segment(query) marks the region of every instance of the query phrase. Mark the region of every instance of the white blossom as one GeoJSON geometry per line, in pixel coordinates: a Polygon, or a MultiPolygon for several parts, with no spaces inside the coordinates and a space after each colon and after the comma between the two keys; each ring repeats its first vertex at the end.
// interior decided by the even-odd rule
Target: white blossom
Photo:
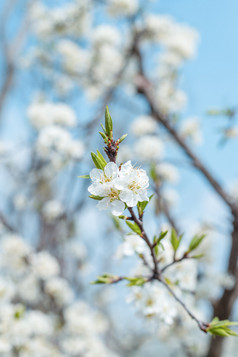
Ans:
{"type": "Polygon", "coordinates": [[[134,120],[131,126],[131,130],[132,132],[135,136],[139,136],[147,134],[151,134],[155,133],[157,126],[155,119],[152,118],[152,117],[144,115],[145,116],[140,116],[135,119],[137,120],[134,120]]]}
{"type": "Polygon", "coordinates": [[[38,278],[45,279],[58,275],[59,271],[59,265],[56,259],[47,252],[43,252],[43,251],[34,256],[33,255],[31,265],[32,263],[32,268],[33,272],[38,278]]]}
{"type": "Polygon", "coordinates": [[[51,200],[46,202],[43,208],[43,214],[46,220],[49,222],[53,221],[58,218],[63,214],[64,210],[62,203],[56,200],[51,200]]]}
{"type": "Polygon", "coordinates": [[[124,256],[131,256],[135,254],[135,253],[139,254],[144,253],[147,249],[147,247],[145,243],[138,234],[134,233],[129,233],[131,234],[127,234],[124,238],[124,241],[119,247],[116,253],[116,258],[120,259],[124,256]]]}
{"type": "Polygon", "coordinates": [[[162,157],[164,152],[164,146],[161,140],[157,137],[150,135],[145,135],[140,138],[136,141],[134,149],[136,154],[141,160],[148,161],[156,160],[162,157]]]}
{"type": "Polygon", "coordinates": [[[68,127],[72,127],[76,125],[76,116],[72,108],[63,103],[39,102],[34,102],[28,109],[28,116],[33,126],[38,130],[43,128],[43,127],[56,124],[68,127]]]}
{"type": "Polygon", "coordinates": [[[113,16],[120,16],[122,15],[127,16],[131,16],[135,14],[137,12],[138,8],[138,4],[137,0],[108,0],[108,12],[113,16]]]}

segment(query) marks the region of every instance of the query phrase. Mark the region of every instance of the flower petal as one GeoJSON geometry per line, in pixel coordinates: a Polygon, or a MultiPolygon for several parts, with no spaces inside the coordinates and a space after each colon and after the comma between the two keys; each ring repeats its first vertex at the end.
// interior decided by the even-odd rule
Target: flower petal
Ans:
{"type": "Polygon", "coordinates": [[[116,216],[120,216],[123,212],[125,208],[125,206],[124,202],[123,202],[119,200],[115,200],[111,202],[110,203],[110,207],[112,210],[112,214],[116,216]]]}
{"type": "Polygon", "coordinates": [[[105,166],[104,171],[105,175],[109,178],[113,179],[117,177],[118,175],[118,170],[119,172],[117,165],[115,163],[111,162],[110,162],[105,166]]]}

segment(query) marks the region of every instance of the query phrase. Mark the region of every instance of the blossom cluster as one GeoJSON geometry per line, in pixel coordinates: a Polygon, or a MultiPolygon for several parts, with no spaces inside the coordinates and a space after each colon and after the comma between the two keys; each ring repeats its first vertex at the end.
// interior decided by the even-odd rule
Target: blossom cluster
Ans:
{"type": "Polygon", "coordinates": [[[129,207],[133,207],[137,205],[138,202],[148,201],[147,189],[149,185],[149,179],[146,173],[143,169],[133,167],[130,160],[119,167],[115,163],[111,162],[108,163],[103,170],[95,168],[90,173],[90,177],[93,183],[89,186],[88,191],[95,196],[99,196],[100,200],[97,207],[101,210],[111,210],[112,214],[119,217],[123,212],[125,208],[125,204],[129,207]]]}
{"type": "Polygon", "coordinates": [[[82,158],[84,151],[84,143],[80,140],[75,140],[68,129],[75,127],[77,123],[76,115],[72,108],[65,104],[60,102],[55,103],[51,102],[37,101],[39,102],[33,102],[28,109],[28,116],[31,123],[37,131],[38,135],[36,142],[36,153],[41,160],[49,161],[52,167],[56,169],[60,168],[68,159],[79,160],[82,158]]]}
{"type": "Polygon", "coordinates": [[[99,313],[93,309],[84,301],[76,298],[74,291],[69,282],[61,276],[59,263],[55,257],[45,251],[37,252],[20,236],[7,233],[1,236],[0,267],[0,356],[9,357],[15,356],[24,357],[40,356],[49,357],[72,357],[80,355],[88,357],[95,357],[99,355],[116,357],[116,355],[105,346],[100,336],[108,329],[107,320],[99,313]]]}

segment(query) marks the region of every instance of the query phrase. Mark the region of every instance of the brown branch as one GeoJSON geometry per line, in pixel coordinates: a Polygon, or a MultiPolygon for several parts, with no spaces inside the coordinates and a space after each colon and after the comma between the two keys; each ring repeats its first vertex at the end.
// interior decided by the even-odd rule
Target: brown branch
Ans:
{"type": "Polygon", "coordinates": [[[136,214],[134,213],[133,208],[129,207],[128,209],[134,221],[139,227],[142,233],[141,232],[141,237],[146,243],[150,251],[153,261],[154,266],[153,269],[153,275],[147,281],[157,280],[158,281],[163,285],[166,287],[166,288],[174,298],[183,308],[187,313],[197,324],[200,330],[206,333],[208,332],[206,330],[209,325],[209,324],[199,320],[196,317],[189,309],[186,305],[174,292],[171,288],[165,281],[162,276],[162,272],[170,266],[186,258],[185,257],[184,255],[180,260],[176,261],[175,259],[172,263],[160,270],[158,266],[158,262],[156,258],[154,249],[154,245],[150,243],[150,241],[146,233],[145,232],[143,225],[143,221],[137,218],[136,214]]]}
{"type": "Polygon", "coordinates": [[[161,282],[174,298],[183,308],[187,313],[197,324],[200,330],[201,330],[206,333],[208,332],[206,330],[209,325],[210,324],[205,323],[198,319],[196,317],[188,308],[184,302],[177,296],[171,288],[163,279],[159,279],[160,283],[161,282]]]}
{"type": "MultiPolygon", "coordinates": [[[[191,161],[192,165],[202,174],[225,204],[230,208],[233,218],[233,227],[232,240],[228,266],[227,272],[236,277],[236,269],[238,257],[238,207],[209,170],[196,155],[177,131],[168,117],[162,114],[158,109],[154,100],[152,89],[152,84],[145,75],[142,64],[142,57],[138,42],[135,53],[136,54],[140,65],[140,74],[138,77],[137,85],[138,93],[142,94],[148,102],[150,109],[152,115],[158,122],[171,136],[185,154],[191,161]]],[[[236,285],[232,290],[225,289],[222,296],[215,304],[214,315],[222,319],[220,320],[229,318],[235,299],[237,288],[237,277],[236,280],[236,285]]],[[[210,346],[208,352],[207,357],[221,357],[223,338],[218,337],[211,340],[210,346]]]]}
{"type": "Polygon", "coordinates": [[[162,114],[158,109],[154,100],[152,89],[153,88],[152,84],[147,77],[143,69],[143,62],[139,47],[139,42],[137,41],[134,47],[134,53],[137,57],[140,69],[140,73],[138,77],[136,82],[138,93],[140,93],[144,96],[148,103],[150,108],[151,114],[162,126],[168,132],[190,160],[191,160],[193,165],[207,180],[213,188],[228,206],[232,212],[236,212],[238,216],[238,208],[233,202],[231,198],[224,190],[220,184],[207,168],[196,155],[188,145],[184,139],[177,131],[171,123],[170,118],[162,114]]]}

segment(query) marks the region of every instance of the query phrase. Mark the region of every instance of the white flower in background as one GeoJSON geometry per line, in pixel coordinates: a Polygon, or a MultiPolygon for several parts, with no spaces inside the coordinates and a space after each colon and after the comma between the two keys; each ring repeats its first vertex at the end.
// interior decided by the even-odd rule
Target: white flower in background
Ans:
{"type": "Polygon", "coordinates": [[[72,108],[67,105],[63,103],[37,102],[30,105],[28,109],[28,116],[32,125],[38,130],[42,129],[43,127],[56,124],[68,127],[72,127],[76,125],[76,117],[75,113],[72,108]]]}
{"type": "Polygon", "coordinates": [[[197,31],[188,26],[179,24],[176,24],[173,30],[167,38],[165,39],[165,43],[168,48],[173,51],[178,53],[183,59],[188,59],[192,58],[195,54],[199,37],[197,31]]]}
{"type": "Polygon", "coordinates": [[[144,169],[138,169],[133,167],[130,161],[122,165],[119,173],[119,177],[115,181],[115,186],[120,192],[119,196],[122,201],[126,203],[128,207],[132,207],[136,206],[138,202],[149,201],[147,194],[147,189],[149,186],[149,179],[144,169]]]}
{"type": "Polygon", "coordinates": [[[63,214],[64,210],[62,203],[56,200],[51,200],[47,202],[46,202],[43,208],[43,214],[45,219],[49,222],[51,222],[58,218],[63,214]]]}
{"type": "MultiPolygon", "coordinates": [[[[159,71],[161,66],[162,67],[161,71],[166,68],[167,70],[167,71],[179,68],[183,62],[183,60],[179,54],[170,50],[166,50],[166,51],[160,54],[158,63],[159,67],[158,69],[159,71]]],[[[167,73],[169,73],[168,71],[167,73]]]]}
{"type": "Polygon", "coordinates": [[[157,124],[154,118],[149,116],[144,115],[136,118],[133,122],[131,126],[131,130],[134,135],[137,136],[141,136],[147,134],[151,134],[155,133],[157,126],[157,124]]]}
{"type": "Polygon", "coordinates": [[[125,235],[123,243],[120,245],[116,253],[116,257],[117,259],[121,259],[124,256],[131,256],[135,254],[135,253],[140,254],[146,252],[148,248],[147,247],[145,243],[141,237],[135,233],[130,233],[130,234],[125,235]]]}
{"type": "Polygon", "coordinates": [[[14,285],[9,278],[4,278],[0,276],[0,302],[2,303],[9,300],[14,296],[15,292],[15,287],[14,285]]]}
{"type": "Polygon", "coordinates": [[[142,137],[136,141],[134,149],[135,153],[140,159],[140,160],[147,161],[157,160],[163,156],[164,148],[164,146],[162,142],[158,137],[150,135],[142,136],[142,137]]]}
{"type": "Polygon", "coordinates": [[[5,338],[6,339],[0,338],[0,354],[3,355],[7,354],[11,352],[11,345],[10,341],[9,341],[5,338]]]}
{"type": "Polygon", "coordinates": [[[99,26],[98,26],[93,29],[92,38],[92,42],[93,46],[100,46],[106,44],[113,46],[117,46],[120,42],[121,41],[121,37],[119,32],[116,27],[109,25],[104,24],[99,26]]]}
{"type": "Polygon", "coordinates": [[[23,272],[27,267],[27,260],[31,251],[30,247],[29,246],[20,236],[12,234],[6,234],[3,238],[1,242],[1,246],[2,254],[0,263],[1,265],[10,269],[16,272],[16,274],[23,272]]]}
{"type": "Polygon", "coordinates": [[[161,42],[168,37],[168,36],[173,30],[175,24],[171,16],[164,15],[160,15],[150,14],[146,16],[145,21],[145,38],[156,42],[161,42]]]}
{"type": "Polygon", "coordinates": [[[154,282],[156,283],[149,283],[142,287],[133,287],[129,296],[127,300],[129,302],[133,302],[137,310],[141,313],[146,317],[157,317],[166,324],[172,324],[177,314],[177,309],[176,302],[163,286],[161,284],[154,282]]]}
{"type": "Polygon", "coordinates": [[[168,163],[164,162],[160,163],[156,166],[156,172],[160,179],[163,181],[174,184],[178,182],[179,178],[179,173],[177,169],[172,165],[168,163]]]}
{"type": "Polygon", "coordinates": [[[40,311],[33,311],[33,310],[27,312],[25,317],[26,321],[29,325],[30,326],[32,335],[51,335],[53,331],[53,327],[54,328],[52,319],[47,315],[40,311]]]}
{"type": "Polygon", "coordinates": [[[57,50],[61,57],[62,58],[63,66],[69,74],[81,74],[81,75],[86,71],[88,70],[89,64],[90,55],[88,51],[85,49],[81,47],[73,41],[68,39],[60,39],[57,44],[57,50]]]}
{"type": "Polygon", "coordinates": [[[181,111],[186,106],[187,102],[187,98],[186,94],[182,91],[176,88],[175,89],[174,83],[167,78],[161,82],[158,86],[156,92],[156,99],[158,110],[165,114],[174,113],[181,111]]]}
{"type": "Polygon", "coordinates": [[[60,269],[59,265],[56,259],[47,252],[43,251],[39,253],[34,255],[31,262],[33,274],[39,278],[43,279],[47,279],[55,276],[59,274],[60,269]]]}
{"type": "Polygon", "coordinates": [[[110,15],[115,16],[130,16],[134,15],[137,11],[138,9],[138,1],[136,0],[108,0],[108,11],[110,15]]]}
{"type": "Polygon", "coordinates": [[[37,276],[36,277],[33,273],[29,272],[30,273],[23,277],[17,287],[17,292],[20,297],[24,302],[32,304],[38,303],[41,297],[41,292],[37,276]]]}
{"type": "Polygon", "coordinates": [[[50,160],[53,155],[57,153],[57,154],[62,156],[62,159],[67,159],[72,158],[81,159],[84,153],[84,146],[78,139],[77,141],[73,140],[68,131],[56,125],[52,125],[46,127],[41,130],[36,143],[36,149],[39,157],[46,160],[50,160]]]}
{"type": "Polygon", "coordinates": [[[68,283],[65,279],[57,277],[55,277],[48,280],[45,285],[45,292],[53,298],[59,307],[61,307],[72,302],[74,296],[73,292],[68,283]]]}
{"type": "Polygon", "coordinates": [[[183,137],[188,138],[194,142],[196,144],[202,144],[203,139],[201,130],[200,129],[200,124],[198,120],[198,118],[193,117],[183,121],[181,124],[180,132],[183,137]]]}

